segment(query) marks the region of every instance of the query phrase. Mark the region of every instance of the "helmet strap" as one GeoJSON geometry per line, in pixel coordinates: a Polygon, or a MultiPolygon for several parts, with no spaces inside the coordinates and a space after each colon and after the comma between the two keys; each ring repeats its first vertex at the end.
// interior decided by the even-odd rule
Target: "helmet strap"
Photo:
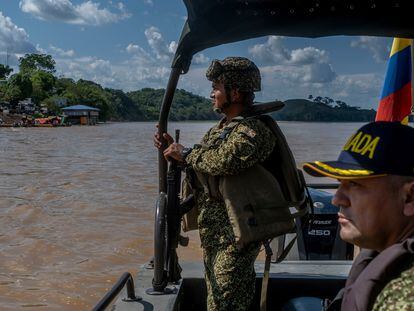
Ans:
{"type": "Polygon", "coordinates": [[[227,85],[225,85],[224,88],[226,93],[226,97],[227,101],[223,104],[222,108],[227,108],[232,104],[232,100],[231,95],[232,87],[227,85]]]}
{"type": "Polygon", "coordinates": [[[222,107],[219,107],[213,108],[213,111],[219,114],[221,114],[223,113],[223,109],[230,107],[231,103],[232,105],[231,93],[232,89],[230,86],[226,85],[224,87],[226,94],[226,103],[225,101],[222,105],[222,107]]]}

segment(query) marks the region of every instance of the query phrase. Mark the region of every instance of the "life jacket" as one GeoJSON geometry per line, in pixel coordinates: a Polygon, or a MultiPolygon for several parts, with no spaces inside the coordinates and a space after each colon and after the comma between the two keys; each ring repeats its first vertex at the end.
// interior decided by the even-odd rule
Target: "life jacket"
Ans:
{"type": "Polygon", "coordinates": [[[397,244],[395,244],[379,253],[374,251],[366,250],[362,251],[353,264],[344,289],[342,289],[328,307],[327,311],[366,311],[371,310],[379,294],[389,282],[398,277],[404,271],[410,268],[414,263],[414,236],[397,244]]]}
{"type": "MultiPolygon", "coordinates": [[[[275,121],[268,115],[253,116],[265,123],[272,132],[275,138],[276,144],[271,154],[264,162],[242,171],[238,175],[213,176],[201,173],[196,171],[197,179],[211,198],[224,200],[235,237],[237,246],[241,248],[252,242],[264,241],[286,233],[292,233],[295,227],[294,218],[306,213],[306,206],[305,183],[303,176],[296,166],[295,160],[283,134],[275,121]]],[[[215,147],[225,141],[231,133],[239,125],[243,118],[236,118],[225,128],[220,136],[220,141],[215,141],[215,147]]]]}

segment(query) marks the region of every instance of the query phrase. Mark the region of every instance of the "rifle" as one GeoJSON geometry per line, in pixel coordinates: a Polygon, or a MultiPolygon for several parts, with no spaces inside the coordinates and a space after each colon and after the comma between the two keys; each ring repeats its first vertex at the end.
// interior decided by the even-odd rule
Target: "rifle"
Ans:
{"type": "MultiPolygon", "coordinates": [[[[167,229],[167,256],[166,260],[167,266],[167,276],[169,282],[176,282],[181,279],[181,268],[178,263],[178,257],[176,251],[178,247],[179,241],[181,224],[180,205],[181,175],[182,169],[177,160],[172,159],[170,162],[167,174],[167,229]]],[[[179,143],[180,130],[176,128],[175,135],[175,142],[179,143]]]]}
{"type": "MultiPolygon", "coordinates": [[[[178,282],[181,278],[181,268],[178,263],[178,258],[176,250],[179,244],[184,246],[189,242],[180,236],[181,222],[180,201],[181,179],[182,168],[176,160],[172,159],[169,162],[167,176],[167,194],[161,191],[156,208],[156,215],[154,237],[154,277],[152,282],[153,288],[147,290],[147,294],[153,294],[168,293],[171,291],[166,287],[169,282],[173,283],[178,282]]],[[[175,130],[175,143],[179,141],[180,130],[175,130]]]]}

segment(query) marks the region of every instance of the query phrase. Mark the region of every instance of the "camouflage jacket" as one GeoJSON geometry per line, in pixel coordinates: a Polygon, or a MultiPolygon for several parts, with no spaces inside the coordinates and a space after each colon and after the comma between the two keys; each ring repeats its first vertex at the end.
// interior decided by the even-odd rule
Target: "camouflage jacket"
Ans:
{"type": "MultiPolygon", "coordinates": [[[[250,167],[257,163],[263,162],[271,153],[275,145],[275,139],[273,134],[269,128],[261,121],[253,118],[245,119],[238,117],[231,121],[239,123],[230,131],[227,137],[223,139],[223,132],[229,131],[229,125],[226,125],[225,118],[215,126],[210,129],[203,138],[200,145],[196,145],[186,159],[187,164],[191,165],[195,171],[213,176],[234,175],[242,170],[250,167]]],[[[226,246],[234,242],[234,234],[229,219],[223,199],[213,199],[204,191],[198,194],[196,201],[199,209],[198,224],[202,247],[220,246],[226,246]]]]}
{"type": "Polygon", "coordinates": [[[410,311],[414,310],[414,264],[411,268],[405,271],[397,278],[391,281],[380,293],[377,298],[372,311],[395,311],[399,310],[410,311]]]}

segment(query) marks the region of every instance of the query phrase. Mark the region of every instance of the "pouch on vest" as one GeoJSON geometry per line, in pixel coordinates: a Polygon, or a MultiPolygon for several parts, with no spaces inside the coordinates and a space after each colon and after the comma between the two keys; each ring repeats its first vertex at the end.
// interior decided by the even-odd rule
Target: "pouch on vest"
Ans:
{"type": "MultiPolygon", "coordinates": [[[[199,229],[198,228],[198,213],[199,215],[197,204],[194,202],[192,207],[185,213],[184,214],[182,218],[182,228],[183,232],[186,232],[199,229]]],[[[181,197],[184,202],[191,196],[193,196],[193,200],[195,195],[195,191],[193,186],[188,175],[185,175],[187,176],[183,179],[182,186],[181,197]]]]}
{"type": "Polygon", "coordinates": [[[185,177],[182,182],[181,189],[181,195],[180,212],[182,216],[182,230],[186,232],[198,229],[198,220],[199,210],[197,204],[197,198],[200,192],[204,190],[205,186],[199,181],[199,177],[192,167],[185,167],[185,177]]]}
{"type": "Polygon", "coordinates": [[[260,164],[257,164],[252,167],[247,169],[236,175],[223,176],[219,182],[219,188],[225,202],[231,225],[232,225],[237,245],[240,249],[252,242],[263,241],[282,234],[288,233],[293,231],[295,227],[293,217],[289,209],[289,205],[283,195],[278,182],[274,176],[260,164]]]}
{"type": "MultiPolygon", "coordinates": [[[[203,191],[209,195],[209,197],[216,199],[221,199],[221,195],[218,188],[218,183],[219,177],[205,174],[192,170],[191,174],[195,174],[192,177],[190,174],[186,174],[186,178],[183,180],[182,187],[182,198],[184,202],[189,196],[193,195],[194,199],[198,196],[197,195],[197,191],[203,191]]],[[[183,216],[182,227],[184,232],[198,229],[198,225],[197,218],[198,220],[199,211],[196,202],[194,201],[194,206],[187,212],[183,216]]]]}

